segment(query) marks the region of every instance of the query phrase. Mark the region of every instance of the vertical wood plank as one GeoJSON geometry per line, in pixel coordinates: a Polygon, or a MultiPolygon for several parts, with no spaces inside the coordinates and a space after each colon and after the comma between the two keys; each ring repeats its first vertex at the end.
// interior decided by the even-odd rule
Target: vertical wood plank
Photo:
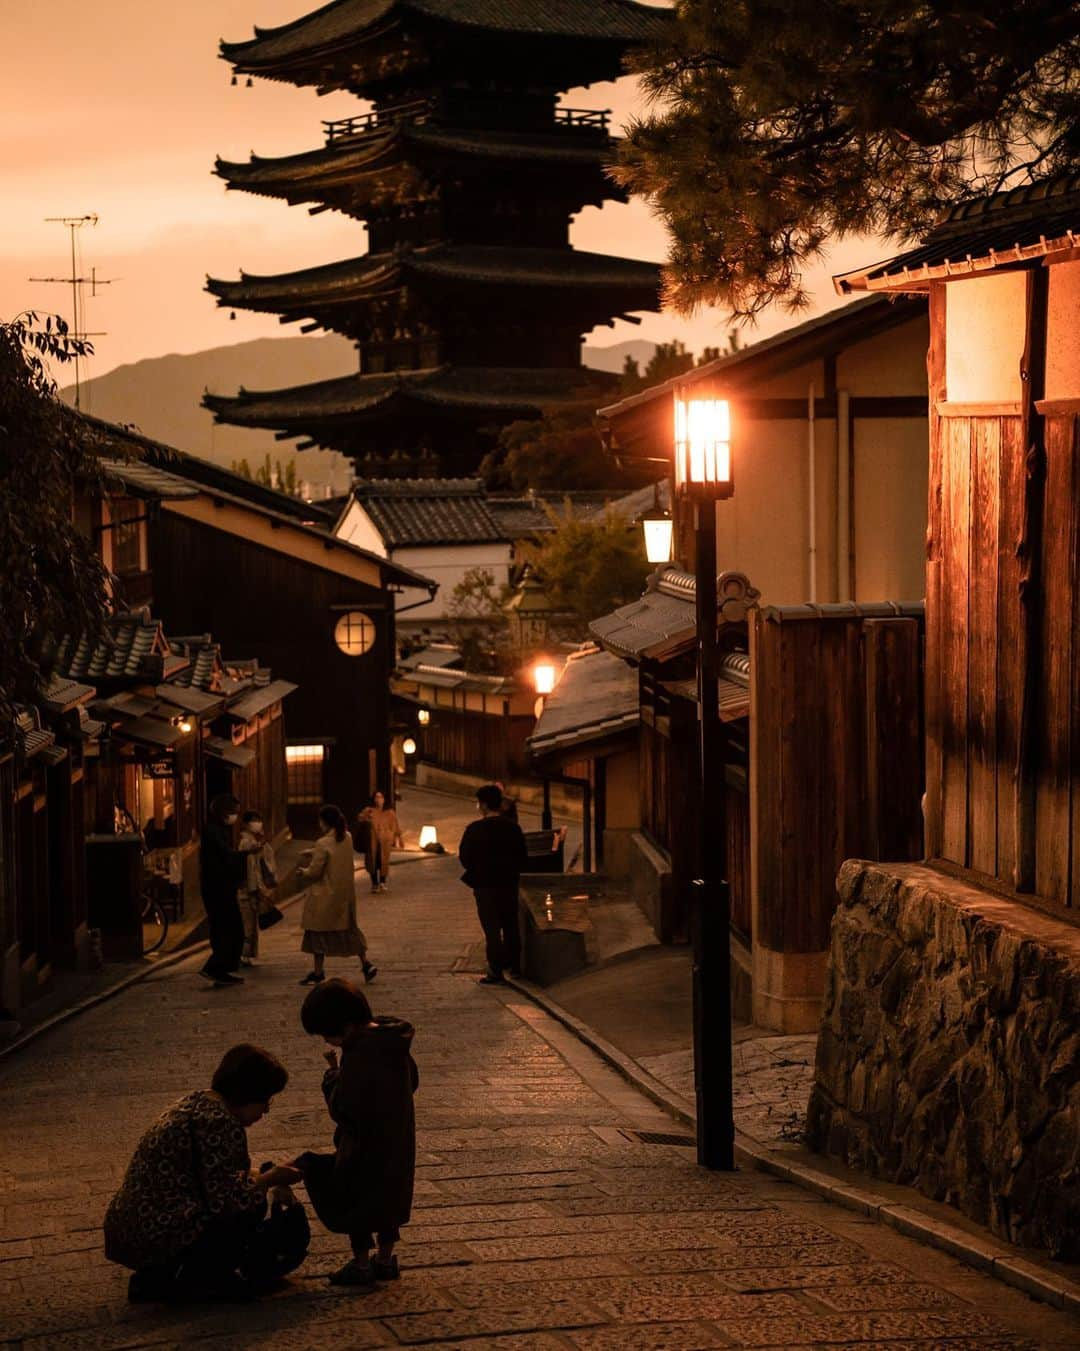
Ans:
{"type": "Polygon", "coordinates": [[[998,868],[997,837],[997,640],[998,606],[1000,425],[998,418],[973,418],[971,445],[971,498],[969,618],[968,801],[969,867],[994,877],[998,868]]]}
{"type": "Polygon", "coordinates": [[[1046,470],[1041,565],[1040,648],[1043,672],[1042,696],[1037,708],[1037,754],[1035,774],[1035,892],[1043,898],[1063,904],[1068,901],[1070,870],[1070,734],[1073,670],[1071,596],[1075,578],[1074,498],[1077,490],[1074,468],[1071,419],[1056,418],[1048,420],[1045,430],[1046,470]]]}
{"type": "Polygon", "coordinates": [[[1024,628],[1021,601],[1021,553],[1023,529],[1023,508],[1026,472],[1022,421],[1016,417],[1000,418],[999,447],[998,597],[996,742],[997,746],[997,875],[1009,885],[1014,885],[1018,866],[1017,821],[1016,807],[1020,717],[1023,695],[1024,628]]]}
{"type": "Polygon", "coordinates": [[[939,416],[936,409],[947,398],[945,351],[946,285],[939,282],[932,284],[930,294],[930,339],[927,360],[929,400],[929,464],[926,584],[925,691],[926,751],[926,851],[929,858],[943,855],[943,804],[942,800],[943,756],[942,733],[943,715],[942,684],[944,664],[943,646],[942,595],[943,504],[942,499],[944,449],[942,439],[947,421],[939,416]]]}
{"type": "Polygon", "coordinates": [[[783,790],[781,806],[781,831],[784,951],[799,952],[820,950],[816,940],[826,859],[820,847],[822,814],[826,809],[821,787],[825,737],[821,642],[823,625],[818,621],[795,621],[781,626],[782,640],[781,673],[784,707],[782,735],[783,749],[783,790]]]}
{"type": "Polygon", "coordinates": [[[941,758],[941,857],[960,866],[968,866],[968,675],[970,516],[970,418],[943,419],[942,438],[941,570],[938,601],[940,678],[937,733],[941,758]]]}
{"type": "Polygon", "coordinates": [[[750,613],[751,725],[750,780],[752,823],[753,928],[755,941],[774,951],[780,949],[782,938],[782,888],[780,858],[782,772],[781,733],[784,711],[781,700],[779,652],[782,626],[762,610],[750,613]]]}
{"type": "MultiPolygon", "coordinates": [[[[1072,572],[1070,586],[1070,615],[1073,670],[1071,684],[1070,737],[1070,845],[1068,906],[1075,908],[1080,906],[1080,498],[1075,492],[1071,504],[1072,572]]],[[[1075,484],[1080,485],[1080,415],[1062,418],[1061,434],[1070,444],[1075,484]]]]}
{"type": "Polygon", "coordinates": [[[865,802],[867,817],[866,856],[881,860],[910,861],[923,856],[923,821],[921,805],[924,777],[921,701],[922,670],[920,625],[914,618],[864,620],[867,768],[865,802]]]}

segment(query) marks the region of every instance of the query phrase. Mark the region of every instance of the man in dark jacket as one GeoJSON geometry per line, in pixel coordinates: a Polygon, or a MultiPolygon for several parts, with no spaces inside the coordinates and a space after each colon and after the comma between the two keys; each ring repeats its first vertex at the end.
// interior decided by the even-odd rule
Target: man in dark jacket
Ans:
{"type": "Polygon", "coordinates": [[[244,979],[235,974],[241,963],[244,938],[243,920],[238,902],[238,890],[246,875],[246,853],[235,848],[233,838],[239,807],[237,798],[223,793],[212,800],[200,843],[200,882],[203,902],[209,925],[211,954],[200,973],[220,986],[242,984],[244,979]]]}
{"type": "Polygon", "coordinates": [[[502,793],[496,784],[480,787],[476,797],[482,818],[467,827],[459,847],[459,859],[464,869],[463,882],[473,889],[479,918],[485,936],[488,971],[481,979],[481,984],[503,984],[503,971],[509,969],[512,976],[520,974],[521,943],[518,918],[519,880],[528,860],[525,839],[519,826],[502,813],[502,793]]]}

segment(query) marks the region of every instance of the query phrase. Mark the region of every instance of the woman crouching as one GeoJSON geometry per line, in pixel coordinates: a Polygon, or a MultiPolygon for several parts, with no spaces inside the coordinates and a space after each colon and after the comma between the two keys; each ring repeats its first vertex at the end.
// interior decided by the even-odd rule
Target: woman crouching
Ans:
{"type": "Polygon", "coordinates": [[[400,1274],[394,1250],[402,1227],[410,1218],[415,1173],[415,1123],[413,1099],[419,1076],[410,1051],[415,1029],[408,1023],[393,1017],[374,1017],[366,996],[346,980],[329,979],[309,993],[301,1009],[302,1026],[309,1034],[322,1037],[332,1049],[324,1054],[329,1066],[321,1085],[335,1129],[335,1155],[303,1154],[295,1161],[302,1170],[308,1195],[320,1220],[332,1232],[349,1234],[353,1258],[329,1278],[334,1285],[370,1287],[378,1280],[394,1280],[400,1274]]]}
{"type": "Polygon", "coordinates": [[[238,1044],[226,1052],[212,1078],[210,1089],[194,1091],[169,1108],[139,1141],[120,1188],[109,1205],[104,1222],[106,1258],[133,1269],[128,1299],[182,1301],[215,1298],[247,1298],[267,1291],[305,1259],[310,1238],[307,1216],[288,1188],[302,1176],[294,1166],[264,1164],[261,1173],[252,1173],[245,1132],[270,1110],[271,1101],[285,1086],[289,1074],[273,1055],[250,1044],[238,1044]]]}

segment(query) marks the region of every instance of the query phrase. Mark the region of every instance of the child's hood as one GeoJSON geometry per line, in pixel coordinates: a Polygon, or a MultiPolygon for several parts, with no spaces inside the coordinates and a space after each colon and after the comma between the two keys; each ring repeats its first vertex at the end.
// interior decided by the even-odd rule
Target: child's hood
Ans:
{"type": "Polygon", "coordinates": [[[365,1047],[382,1052],[409,1051],[415,1032],[413,1025],[407,1021],[391,1015],[383,1015],[375,1018],[373,1026],[354,1030],[343,1046],[346,1051],[355,1048],[365,1047]]]}

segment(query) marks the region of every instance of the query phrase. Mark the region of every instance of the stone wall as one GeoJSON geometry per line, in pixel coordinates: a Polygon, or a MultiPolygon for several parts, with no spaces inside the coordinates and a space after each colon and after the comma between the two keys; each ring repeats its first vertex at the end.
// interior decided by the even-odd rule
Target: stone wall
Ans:
{"type": "Polygon", "coordinates": [[[1080,929],[1053,916],[975,888],[924,866],[848,862],[841,869],[808,1125],[810,1147],[890,1181],[915,1185],[928,1197],[948,1202],[1011,1242],[1041,1247],[1068,1261],[1080,1256],[1080,929]]]}

